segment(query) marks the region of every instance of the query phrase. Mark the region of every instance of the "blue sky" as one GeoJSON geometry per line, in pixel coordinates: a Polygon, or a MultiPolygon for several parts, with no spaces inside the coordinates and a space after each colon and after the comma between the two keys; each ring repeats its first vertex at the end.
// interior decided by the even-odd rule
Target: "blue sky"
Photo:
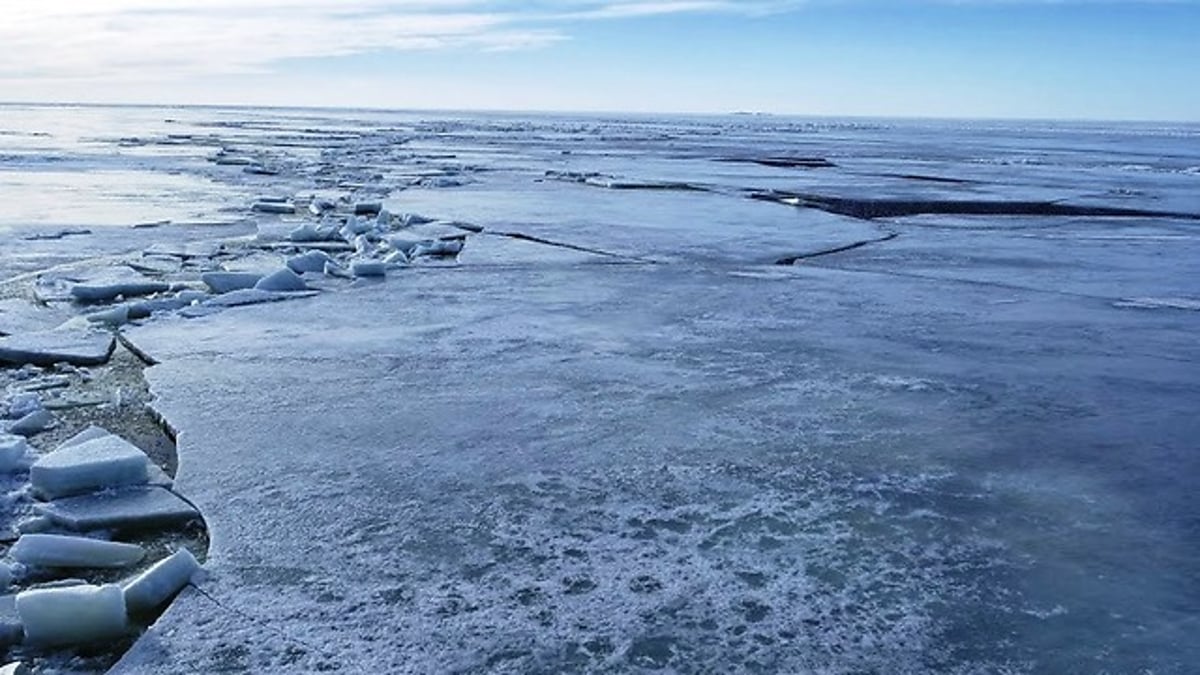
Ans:
{"type": "Polygon", "coordinates": [[[415,0],[6,0],[0,36],[0,100],[303,105],[367,107],[694,112],[761,111],[779,113],[842,115],[1200,120],[1200,0],[415,0]]]}

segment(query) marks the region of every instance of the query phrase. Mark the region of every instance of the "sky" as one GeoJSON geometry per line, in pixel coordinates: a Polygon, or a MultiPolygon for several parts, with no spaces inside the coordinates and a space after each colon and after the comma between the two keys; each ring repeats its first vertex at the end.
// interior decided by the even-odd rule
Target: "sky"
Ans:
{"type": "Polygon", "coordinates": [[[667,112],[752,112],[823,115],[1200,121],[1200,0],[3,0],[0,10],[0,101],[287,105],[365,108],[667,112]]]}

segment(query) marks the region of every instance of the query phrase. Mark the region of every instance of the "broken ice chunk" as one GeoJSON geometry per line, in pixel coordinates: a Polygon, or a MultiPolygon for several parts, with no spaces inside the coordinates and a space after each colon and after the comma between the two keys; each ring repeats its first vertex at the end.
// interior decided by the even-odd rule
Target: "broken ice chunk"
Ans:
{"type": "Polygon", "coordinates": [[[251,288],[262,279],[262,275],[248,273],[226,272],[210,272],[201,275],[201,281],[215,293],[220,294],[236,290],[251,288]]]}
{"type": "Polygon", "coordinates": [[[352,242],[354,238],[371,230],[371,225],[369,221],[357,217],[352,215],[347,217],[346,221],[340,231],[343,238],[352,242]]]}
{"type": "MultiPolygon", "coordinates": [[[[0,648],[5,648],[20,643],[23,638],[23,631],[15,603],[16,595],[5,595],[0,597],[0,648]]],[[[4,674],[4,670],[0,670],[0,675],[4,674]]]]}
{"type": "Polygon", "coordinates": [[[386,274],[386,264],[378,261],[354,261],[351,265],[351,272],[356,277],[384,277],[386,274]]]}
{"type": "Polygon", "coordinates": [[[188,550],[180,549],[170,556],[154,565],[143,573],[124,584],[125,605],[129,613],[136,614],[152,610],[160,606],[177,593],[188,583],[201,568],[199,564],[188,550]]]}
{"type": "Polygon", "coordinates": [[[362,202],[356,204],[354,208],[355,215],[374,215],[380,213],[383,207],[381,202],[362,202]]]}
{"type": "Polygon", "coordinates": [[[81,302],[108,302],[120,297],[133,297],[153,294],[170,290],[170,285],[162,282],[148,281],[122,281],[124,282],[88,284],[77,284],[71,287],[70,293],[73,298],[81,302]]]}
{"type": "Polygon", "coordinates": [[[305,223],[288,232],[288,240],[295,243],[321,242],[329,240],[333,233],[327,230],[309,223],[305,223]]]}
{"type": "MultiPolygon", "coordinates": [[[[13,662],[0,667],[0,675],[31,675],[32,671],[21,662],[13,662]]],[[[16,628],[20,628],[19,623],[16,628]]]]}
{"type": "Polygon", "coordinates": [[[9,551],[13,559],[26,565],[42,567],[79,568],[121,568],[136,564],[144,557],[146,551],[139,545],[106,541],[84,537],[64,535],[32,533],[22,535],[9,551]]]}
{"type": "Polygon", "coordinates": [[[24,392],[12,396],[8,401],[8,417],[12,419],[16,419],[43,408],[40,396],[38,394],[30,392],[24,392]]]}
{"type": "Polygon", "coordinates": [[[35,491],[49,498],[57,498],[106,488],[145,484],[148,480],[148,458],[141,450],[116,436],[109,434],[73,445],[61,446],[53,452],[39,458],[31,467],[30,479],[35,491]]]}
{"type": "Polygon", "coordinates": [[[27,441],[22,436],[0,433],[0,472],[11,472],[23,468],[28,450],[27,441]]]}
{"type": "Polygon", "coordinates": [[[276,292],[302,291],[309,290],[304,281],[294,272],[290,269],[284,268],[260,279],[253,287],[258,290],[276,292]]]}
{"type": "Polygon", "coordinates": [[[75,365],[99,365],[108,361],[115,344],[112,334],[91,331],[56,330],[32,333],[0,338],[0,364],[50,366],[60,362],[65,362],[75,365]]]}
{"type": "Polygon", "coordinates": [[[124,594],[118,585],[95,586],[89,585],[78,585],[73,587],[29,590],[16,595],[16,605],[27,643],[44,646],[83,644],[122,636],[127,632],[124,594]]]}
{"type": "Polygon", "coordinates": [[[11,585],[13,578],[13,572],[12,567],[8,564],[0,561],[0,590],[5,590],[11,585]]]}
{"type": "Polygon", "coordinates": [[[416,247],[412,253],[412,257],[426,256],[441,257],[451,257],[456,256],[463,250],[464,242],[462,239],[451,239],[449,240],[438,240],[426,242],[416,247]]]}
{"type": "Polygon", "coordinates": [[[139,528],[170,525],[186,522],[199,517],[197,510],[171,491],[160,487],[140,487],[111,492],[105,492],[61,499],[34,505],[34,511],[45,516],[58,525],[79,531],[98,529],[139,528]]]}
{"type": "Polygon", "coordinates": [[[332,260],[328,254],[319,250],[314,250],[292,258],[287,261],[287,267],[298,274],[302,274],[310,272],[322,272],[326,264],[332,260]]]}
{"type": "Polygon", "coordinates": [[[37,434],[52,428],[57,424],[57,418],[47,410],[41,409],[24,416],[11,425],[8,430],[9,433],[27,437],[33,436],[37,434]]]}
{"type": "Polygon", "coordinates": [[[294,214],[295,210],[294,206],[288,202],[258,201],[252,205],[252,210],[262,213],[277,214],[294,214]]]}

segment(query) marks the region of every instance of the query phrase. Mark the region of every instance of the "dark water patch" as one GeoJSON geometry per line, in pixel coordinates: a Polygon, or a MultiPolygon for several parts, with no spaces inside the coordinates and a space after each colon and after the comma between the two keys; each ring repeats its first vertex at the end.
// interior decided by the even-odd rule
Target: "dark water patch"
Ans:
{"type": "Polygon", "coordinates": [[[836,164],[823,157],[766,157],[738,158],[720,158],[715,161],[727,163],[744,163],[776,168],[802,168],[806,169],[823,168],[835,168],[836,164]]]}
{"type": "Polygon", "coordinates": [[[802,208],[810,208],[864,220],[924,215],[1038,216],[1127,217],[1164,218],[1200,220],[1200,214],[1101,206],[1076,205],[1045,201],[951,200],[923,200],[828,197],[821,195],[768,191],[751,193],[751,199],[774,202],[802,208]]]}

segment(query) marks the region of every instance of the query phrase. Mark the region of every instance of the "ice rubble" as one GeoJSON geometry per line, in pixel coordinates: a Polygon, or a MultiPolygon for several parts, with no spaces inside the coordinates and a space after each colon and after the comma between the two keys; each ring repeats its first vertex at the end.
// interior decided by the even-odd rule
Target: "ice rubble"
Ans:
{"type": "MultiPolygon", "coordinates": [[[[0,561],[0,591],[9,586],[15,576],[24,577],[26,567],[39,570],[72,568],[119,569],[138,564],[147,554],[140,545],[95,538],[95,533],[173,525],[200,517],[196,509],[173,492],[154,483],[170,482],[142,451],[101,427],[90,426],[60,444],[57,449],[32,463],[29,479],[36,495],[56,499],[32,504],[39,516],[22,522],[20,536],[7,552],[16,567],[0,561]],[[44,531],[57,527],[94,534],[85,536],[44,531]]],[[[130,613],[140,616],[164,604],[192,579],[201,566],[189,552],[181,549],[119,585],[96,586],[73,580],[55,582],[0,598],[0,647],[23,642],[34,647],[74,646],[125,635],[130,631],[130,613]]],[[[20,469],[29,449],[24,439],[0,434],[0,463],[20,469]]]]}

